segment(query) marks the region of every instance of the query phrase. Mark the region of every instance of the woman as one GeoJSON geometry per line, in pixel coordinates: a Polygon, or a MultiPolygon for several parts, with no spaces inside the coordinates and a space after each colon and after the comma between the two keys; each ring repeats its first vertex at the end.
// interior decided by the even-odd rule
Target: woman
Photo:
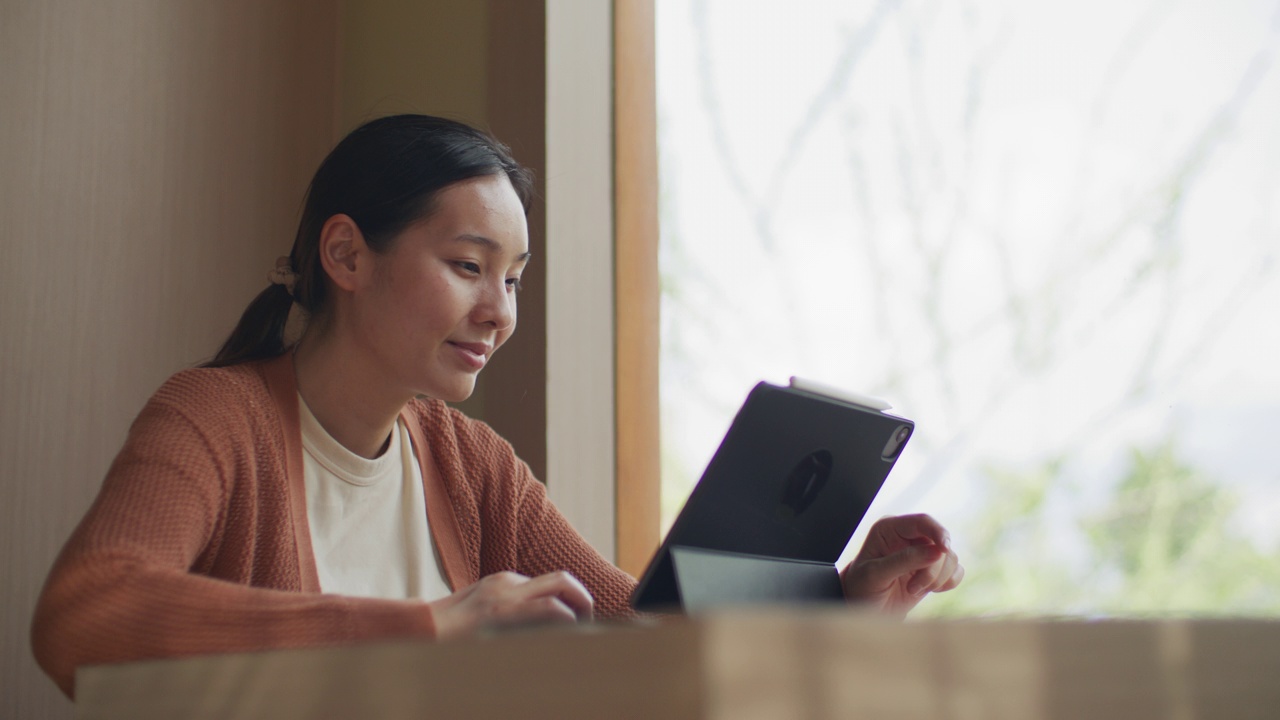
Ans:
{"type": "MultiPolygon", "coordinates": [[[[37,660],[69,696],[78,665],[211,653],[317,646],[394,637],[449,638],[465,636],[483,625],[628,616],[633,581],[590,548],[549,502],[543,487],[496,433],[443,404],[468,398],[480,370],[515,329],[518,280],[530,256],[525,216],[532,192],[531,178],[493,138],[456,122],[405,114],[375,120],[350,133],[324,161],[312,181],[295,243],[212,362],[167,380],[141,411],[95,502],[54,565],[34,616],[33,644],[37,660]],[[295,303],[307,317],[305,332],[291,347],[284,342],[285,323],[295,303]]],[[[848,597],[903,615],[927,592],[953,588],[963,574],[940,526],[925,515],[882,520],[844,578],[848,597]]]]}

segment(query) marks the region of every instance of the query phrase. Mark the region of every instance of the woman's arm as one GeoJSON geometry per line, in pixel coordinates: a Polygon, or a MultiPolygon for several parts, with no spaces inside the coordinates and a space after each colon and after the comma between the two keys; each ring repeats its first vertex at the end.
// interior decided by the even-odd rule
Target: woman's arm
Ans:
{"type": "Polygon", "coordinates": [[[635,579],[612,564],[602,556],[574,529],[550,500],[544,486],[534,478],[525,464],[521,461],[518,473],[518,515],[521,535],[528,539],[520,545],[519,561],[522,572],[534,575],[563,569],[576,577],[590,590],[595,602],[595,617],[606,619],[630,618],[636,615],[629,602],[636,585],[635,579]]]}
{"type": "Polygon", "coordinates": [[[480,576],[509,571],[532,577],[564,571],[580,581],[594,598],[594,615],[599,618],[624,618],[636,616],[630,605],[630,597],[636,581],[605,559],[573,528],[549,499],[545,488],[507,442],[487,425],[450,410],[446,421],[451,425],[459,464],[464,467],[469,500],[459,503],[459,521],[478,523],[483,538],[476,548],[480,576]]]}
{"type": "Polygon", "coordinates": [[[300,592],[297,547],[287,509],[274,500],[287,498],[283,477],[265,477],[253,456],[258,437],[245,446],[212,437],[205,422],[194,420],[176,405],[153,399],[136,420],[125,445],[113,464],[94,503],[56,561],[37,606],[31,633],[35,658],[65,693],[72,696],[74,669],[83,665],[228,652],[327,645],[386,637],[434,637],[436,631],[430,607],[418,602],[366,599],[300,592]]]}

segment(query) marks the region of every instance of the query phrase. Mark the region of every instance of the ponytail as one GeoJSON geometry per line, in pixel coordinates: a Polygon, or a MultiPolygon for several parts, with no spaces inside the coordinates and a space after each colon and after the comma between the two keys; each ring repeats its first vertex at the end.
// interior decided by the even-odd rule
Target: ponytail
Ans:
{"type": "Polygon", "coordinates": [[[205,363],[201,367],[223,367],[240,363],[277,357],[285,352],[284,333],[293,300],[285,284],[271,284],[254,298],[245,310],[235,328],[212,360],[205,363]]]}

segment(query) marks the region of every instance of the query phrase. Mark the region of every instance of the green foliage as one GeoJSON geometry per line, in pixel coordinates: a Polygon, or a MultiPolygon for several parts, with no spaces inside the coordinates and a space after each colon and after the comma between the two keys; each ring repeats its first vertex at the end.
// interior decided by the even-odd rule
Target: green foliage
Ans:
{"type": "Polygon", "coordinates": [[[1093,576],[1099,589],[1111,589],[1100,597],[1100,609],[1117,612],[1275,612],[1280,610],[1280,556],[1268,557],[1233,523],[1240,503],[1234,493],[1179,458],[1175,442],[1172,437],[1150,451],[1131,449],[1129,471],[1119,482],[1107,508],[1081,521],[1097,564],[1093,576]]]}
{"type": "Polygon", "coordinates": [[[1280,614],[1280,552],[1263,550],[1235,524],[1239,502],[1233,492],[1182,459],[1172,436],[1151,449],[1131,448],[1124,474],[1112,484],[1109,496],[1086,507],[1076,490],[1062,480],[1063,460],[1055,458],[1034,469],[985,468],[986,492],[982,510],[969,527],[957,529],[956,537],[969,538],[962,548],[968,576],[959,590],[927,601],[919,610],[923,616],[953,616],[979,614],[1280,614]],[[1080,557],[1063,557],[1064,546],[1073,546],[1080,557]]]}

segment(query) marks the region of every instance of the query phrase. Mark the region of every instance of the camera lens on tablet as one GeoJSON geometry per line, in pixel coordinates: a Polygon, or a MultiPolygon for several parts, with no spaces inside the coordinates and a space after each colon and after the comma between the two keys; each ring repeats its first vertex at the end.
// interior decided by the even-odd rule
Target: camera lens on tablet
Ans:
{"type": "Polygon", "coordinates": [[[904,445],[911,434],[911,427],[907,425],[900,425],[891,435],[884,447],[881,454],[882,460],[892,460],[900,453],[904,445]]]}

